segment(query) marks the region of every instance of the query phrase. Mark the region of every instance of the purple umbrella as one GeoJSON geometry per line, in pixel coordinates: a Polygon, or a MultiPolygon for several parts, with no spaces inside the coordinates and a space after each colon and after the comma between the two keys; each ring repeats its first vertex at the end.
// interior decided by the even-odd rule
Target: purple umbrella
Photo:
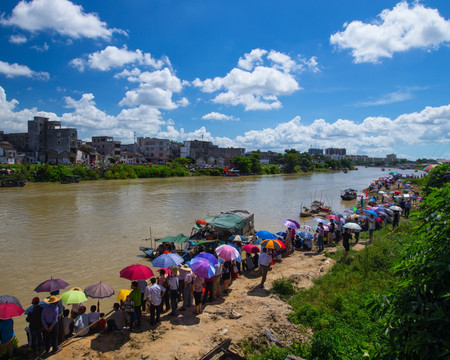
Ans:
{"type": "Polygon", "coordinates": [[[289,228],[294,229],[299,229],[300,226],[296,224],[297,223],[290,220],[285,220],[281,223],[289,228]]]}
{"type": "Polygon", "coordinates": [[[214,266],[210,261],[205,258],[198,256],[191,260],[190,266],[193,272],[201,278],[210,278],[214,276],[215,274],[215,270],[214,266]]]}
{"type": "Polygon", "coordinates": [[[218,264],[218,259],[212,254],[204,252],[202,252],[195,257],[197,257],[204,258],[210,261],[213,265],[214,266],[218,264]]]}
{"type": "Polygon", "coordinates": [[[300,224],[296,221],[292,219],[288,219],[288,221],[290,221],[296,225],[298,230],[300,228],[300,224]]]}
{"type": "Polygon", "coordinates": [[[58,290],[63,289],[69,285],[68,283],[60,279],[55,279],[51,278],[50,280],[47,280],[38,285],[34,290],[36,292],[52,292],[58,290]]]}
{"type": "Polygon", "coordinates": [[[17,298],[13,296],[7,295],[3,295],[1,296],[0,297],[0,303],[11,303],[16,305],[20,307],[22,307],[22,306],[17,298]]]}
{"type": "Polygon", "coordinates": [[[329,222],[323,219],[319,218],[313,218],[312,220],[323,224],[325,225],[329,225],[329,222]]]}
{"type": "MultiPolygon", "coordinates": [[[[104,283],[100,282],[89,286],[85,288],[84,292],[88,297],[100,299],[110,297],[115,293],[113,289],[108,285],[104,283]]],[[[100,311],[100,307],[99,300],[98,301],[98,311],[100,311]]]]}

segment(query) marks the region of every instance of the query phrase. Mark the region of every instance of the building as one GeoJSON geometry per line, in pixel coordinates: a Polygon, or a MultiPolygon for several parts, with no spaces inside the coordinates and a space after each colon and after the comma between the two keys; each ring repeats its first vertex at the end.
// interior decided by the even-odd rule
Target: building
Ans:
{"type": "Polygon", "coordinates": [[[397,162],[397,159],[396,154],[387,154],[386,157],[386,163],[393,163],[397,162]]]}
{"type": "Polygon", "coordinates": [[[9,143],[5,141],[0,141],[0,163],[9,164],[19,164],[20,162],[19,158],[17,157],[17,153],[15,148],[9,143]]]}
{"type": "Polygon", "coordinates": [[[346,154],[346,149],[344,148],[328,148],[326,149],[325,150],[325,156],[330,157],[332,156],[330,155],[336,155],[345,156],[346,154]]]}
{"type": "Polygon", "coordinates": [[[159,162],[166,162],[171,161],[179,155],[179,145],[167,139],[152,138],[146,137],[138,137],[137,140],[138,150],[134,150],[140,152],[150,162],[156,163],[159,162]]]}
{"type": "Polygon", "coordinates": [[[106,159],[108,157],[119,159],[121,154],[121,141],[114,141],[113,137],[107,136],[93,136],[91,145],[94,149],[106,159]]]}
{"type": "Polygon", "coordinates": [[[7,134],[4,134],[3,139],[8,142],[15,148],[17,152],[27,152],[28,148],[28,133],[11,133],[7,134]]]}
{"type": "Polygon", "coordinates": [[[196,162],[196,164],[209,164],[221,166],[227,165],[231,165],[233,159],[237,156],[245,156],[245,148],[220,148],[216,145],[214,145],[208,141],[191,140],[193,141],[184,141],[183,145],[180,149],[180,157],[188,157],[194,159],[196,162]]]}
{"type": "Polygon", "coordinates": [[[70,128],[62,128],[60,121],[49,121],[49,118],[41,117],[34,117],[34,120],[28,121],[28,148],[34,161],[45,162],[57,164],[68,164],[76,158],[77,140],[77,130],[70,128]]]}
{"type": "Polygon", "coordinates": [[[323,155],[324,153],[323,149],[315,148],[309,148],[308,150],[308,154],[312,155],[310,156],[319,155],[323,155]]]}

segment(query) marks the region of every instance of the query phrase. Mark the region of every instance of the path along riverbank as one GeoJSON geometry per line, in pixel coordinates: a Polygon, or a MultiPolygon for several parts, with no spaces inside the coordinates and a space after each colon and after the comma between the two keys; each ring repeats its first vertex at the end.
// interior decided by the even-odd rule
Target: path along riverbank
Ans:
{"type": "MultiPolygon", "coordinates": [[[[299,332],[297,326],[287,321],[287,315],[291,310],[290,306],[276,295],[270,294],[269,290],[274,280],[282,278],[292,278],[296,287],[301,290],[313,286],[313,281],[328,271],[334,262],[323,253],[296,251],[272,267],[267,279],[265,289],[259,288],[260,276],[259,271],[244,274],[233,282],[230,293],[208,304],[201,315],[195,315],[193,307],[175,317],[164,314],[161,324],[155,327],[149,326],[148,313],[144,315],[143,326],[136,332],[128,332],[94,335],[82,338],[75,338],[66,342],[61,352],[51,357],[53,359],[132,359],[147,358],[198,360],[223,340],[231,337],[232,341],[230,349],[238,351],[238,345],[244,340],[257,343],[260,338],[267,337],[268,332],[281,345],[287,345],[294,339],[298,341],[306,340],[304,335],[299,332]]],[[[365,246],[365,241],[360,242],[352,249],[359,250],[365,246]]],[[[334,251],[338,248],[328,248],[327,251],[334,251]]]]}

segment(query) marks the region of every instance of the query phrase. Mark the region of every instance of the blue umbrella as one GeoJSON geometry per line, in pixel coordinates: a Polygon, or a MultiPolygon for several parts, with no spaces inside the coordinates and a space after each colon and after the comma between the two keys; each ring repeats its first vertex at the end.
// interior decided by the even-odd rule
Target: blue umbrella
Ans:
{"type": "Polygon", "coordinates": [[[329,225],[329,221],[328,223],[326,220],[319,218],[313,218],[312,220],[323,224],[325,225],[329,225]]]}
{"type": "Polygon", "coordinates": [[[260,245],[262,241],[262,239],[260,238],[258,238],[251,243],[255,245],[260,245]]]}
{"type": "Polygon", "coordinates": [[[177,254],[170,253],[168,254],[163,254],[159,256],[152,261],[152,264],[154,267],[165,268],[176,266],[184,262],[184,260],[181,256],[177,254]]]}
{"type": "Polygon", "coordinates": [[[234,235],[229,238],[229,241],[234,241],[247,242],[248,240],[244,237],[240,235],[234,235]]]}
{"type": "Polygon", "coordinates": [[[261,231],[256,232],[256,236],[261,239],[277,239],[278,237],[274,234],[268,231],[263,230],[261,231]]]}
{"type": "Polygon", "coordinates": [[[204,258],[208,260],[214,265],[218,264],[219,260],[212,254],[206,252],[202,252],[195,257],[195,258],[200,257],[200,258],[204,258]]]}
{"type": "Polygon", "coordinates": [[[210,278],[214,276],[215,274],[215,268],[213,264],[208,260],[206,258],[200,257],[199,258],[198,256],[191,260],[190,266],[193,272],[201,278],[210,278]]]}
{"type": "Polygon", "coordinates": [[[284,237],[283,238],[286,236],[286,232],[277,232],[276,235],[280,237],[284,237]]]}
{"type": "Polygon", "coordinates": [[[368,209],[364,210],[364,213],[371,215],[374,215],[377,219],[379,216],[376,212],[372,210],[366,210],[368,209]]]}
{"type": "Polygon", "coordinates": [[[305,239],[313,239],[314,237],[314,235],[308,232],[303,231],[296,233],[298,234],[300,238],[305,239]]]}

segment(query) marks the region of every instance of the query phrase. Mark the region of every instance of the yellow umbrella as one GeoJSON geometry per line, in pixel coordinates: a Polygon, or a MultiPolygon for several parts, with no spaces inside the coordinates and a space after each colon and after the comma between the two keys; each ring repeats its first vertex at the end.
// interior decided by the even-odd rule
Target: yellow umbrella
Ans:
{"type": "Polygon", "coordinates": [[[125,301],[127,296],[131,293],[131,290],[129,289],[121,289],[118,295],[117,300],[120,301],[125,301]]]}

